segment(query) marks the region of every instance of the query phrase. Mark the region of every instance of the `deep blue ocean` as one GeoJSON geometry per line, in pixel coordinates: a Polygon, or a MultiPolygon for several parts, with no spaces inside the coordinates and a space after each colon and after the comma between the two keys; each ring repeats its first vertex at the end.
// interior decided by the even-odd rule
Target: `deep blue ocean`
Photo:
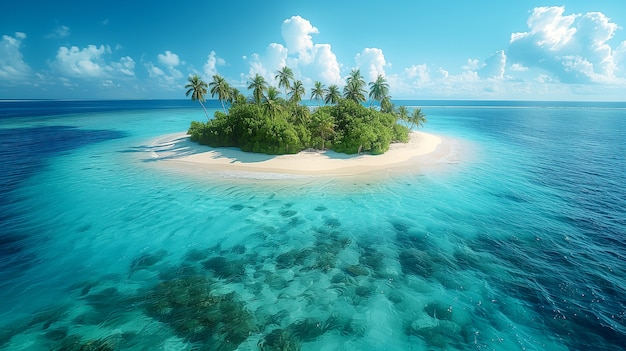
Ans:
{"type": "MultiPolygon", "coordinates": [[[[243,179],[208,176],[199,179],[153,165],[151,141],[162,135],[185,131],[192,120],[205,120],[201,106],[187,100],[155,101],[0,101],[0,350],[606,350],[625,349],[626,341],[626,103],[438,101],[394,101],[398,105],[421,107],[429,121],[422,130],[455,140],[452,154],[422,171],[377,178],[315,177],[300,179],[243,179]]],[[[216,101],[207,102],[210,112],[221,108],[216,101]]]]}

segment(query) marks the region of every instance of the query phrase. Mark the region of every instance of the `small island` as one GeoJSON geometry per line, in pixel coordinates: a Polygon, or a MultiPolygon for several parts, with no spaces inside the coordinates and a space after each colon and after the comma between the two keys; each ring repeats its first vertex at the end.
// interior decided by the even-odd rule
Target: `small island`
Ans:
{"type": "Polygon", "coordinates": [[[300,103],[306,92],[302,82],[294,79],[293,71],[288,67],[283,67],[275,76],[279,87],[269,86],[263,77],[257,74],[248,81],[248,88],[253,93],[248,99],[235,88],[231,87],[221,75],[214,75],[208,84],[196,75],[189,78],[186,94],[201,104],[207,116],[207,122],[193,121],[188,131],[191,141],[214,147],[238,147],[243,151],[273,155],[296,154],[305,150],[331,150],[339,153],[380,155],[388,151],[392,143],[409,143],[409,131],[426,123],[426,118],[419,107],[410,114],[405,106],[395,107],[391,102],[388,83],[381,74],[375,81],[369,83],[369,94],[366,98],[366,82],[358,69],[352,70],[341,93],[337,85],[332,85],[327,88],[320,82],[315,82],[309,99],[317,102],[317,106],[305,106],[300,103]],[[203,104],[208,93],[220,100],[223,110],[216,113],[211,120],[203,104]],[[365,106],[368,97],[370,106],[365,106]],[[282,87],[284,97],[280,97],[282,87]]]}
{"type": "Polygon", "coordinates": [[[207,122],[194,121],[187,132],[162,136],[149,142],[150,160],[159,162],[151,163],[177,172],[204,177],[208,174],[217,174],[229,178],[280,179],[305,176],[346,176],[387,174],[391,171],[408,172],[420,171],[423,167],[454,158],[455,148],[450,139],[414,130],[427,121],[420,108],[410,110],[404,106],[395,107],[391,102],[388,84],[382,75],[370,84],[369,101],[366,105],[366,84],[359,70],[353,70],[348,78],[342,95],[337,85],[327,87],[316,81],[309,98],[318,103],[311,106],[300,104],[305,92],[302,81],[294,80],[292,70],[284,66],[276,75],[279,87],[268,86],[264,78],[257,74],[248,81],[248,88],[253,92],[248,99],[235,88],[231,87],[220,75],[214,75],[210,83],[205,83],[197,76],[190,77],[186,87],[188,96],[199,102],[206,114],[207,122]],[[221,101],[222,109],[210,117],[203,103],[208,93],[221,101]],[[281,87],[285,98],[281,97],[281,87]]]}

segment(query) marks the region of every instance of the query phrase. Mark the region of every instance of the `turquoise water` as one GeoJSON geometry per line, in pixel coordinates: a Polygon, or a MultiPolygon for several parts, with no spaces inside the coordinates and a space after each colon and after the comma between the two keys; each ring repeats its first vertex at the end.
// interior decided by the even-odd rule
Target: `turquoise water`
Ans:
{"type": "Polygon", "coordinates": [[[0,210],[0,348],[8,350],[463,350],[617,350],[626,341],[626,213],[626,108],[623,104],[438,102],[401,102],[422,107],[430,121],[423,130],[456,139],[454,156],[420,172],[373,179],[354,178],[252,179],[186,176],[150,163],[151,140],[160,135],[184,131],[191,120],[204,118],[201,108],[186,101],[103,102],[0,102],[0,210]]]}

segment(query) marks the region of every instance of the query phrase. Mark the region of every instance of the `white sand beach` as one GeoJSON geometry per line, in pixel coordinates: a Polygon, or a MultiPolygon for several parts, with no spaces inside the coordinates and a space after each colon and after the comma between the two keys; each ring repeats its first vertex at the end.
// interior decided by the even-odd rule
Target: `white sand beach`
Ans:
{"type": "Polygon", "coordinates": [[[149,148],[152,160],[160,166],[177,169],[186,172],[222,172],[232,176],[235,172],[241,174],[258,173],[314,176],[335,175],[354,175],[390,171],[398,172],[404,170],[413,172],[424,166],[434,164],[451,155],[451,141],[443,137],[423,132],[411,132],[409,143],[395,143],[390,146],[390,150],[381,155],[347,155],[328,150],[308,150],[292,155],[269,155],[245,152],[237,148],[212,148],[189,141],[189,136],[183,133],[166,135],[151,141],[149,148]]]}

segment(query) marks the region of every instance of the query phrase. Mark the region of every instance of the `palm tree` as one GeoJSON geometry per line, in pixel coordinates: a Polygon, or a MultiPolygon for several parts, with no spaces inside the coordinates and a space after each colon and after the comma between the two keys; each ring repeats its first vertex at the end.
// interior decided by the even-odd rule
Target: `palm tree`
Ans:
{"type": "Polygon", "coordinates": [[[289,94],[290,96],[288,100],[297,104],[301,101],[303,95],[305,95],[305,89],[302,82],[298,80],[294,82],[294,83],[289,94]]]}
{"type": "Polygon", "coordinates": [[[226,112],[225,106],[223,101],[229,101],[230,97],[231,97],[232,91],[229,85],[223,77],[217,74],[212,76],[213,81],[209,83],[210,92],[212,97],[217,96],[221,103],[225,114],[226,112]]]}
{"type": "Polygon", "coordinates": [[[411,124],[410,129],[412,130],[414,126],[417,128],[421,126],[423,126],[423,124],[427,122],[427,118],[426,120],[425,115],[421,110],[421,108],[416,108],[411,115],[408,120],[411,124]]]}
{"type": "Polygon", "coordinates": [[[359,69],[352,69],[346,81],[346,86],[344,86],[344,98],[348,99],[352,99],[358,103],[363,102],[366,100],[365,94],[366,92],[364,88],[365,86],[365,80],[361,74],[359,69]]]}
{"type": "Polygon", "coordinates": [[[267,87],[265,79],[259,74],[257,73],[252,79],[248,81],[248,89],[252,89],[253,91],[253,95],[255,103],[260,105],[263,95],[263,93],[267,87]]]}
{"type": "Polygon", "coordinates": [[[399,106],[396,111],[396,115],[399,120],[406,122],[408,122],[409,118],[409,112],[406,106],[399,106]]]}
{"type": "Polygon", "coordinates": [[[202,102],[205,101],[204,97],[207,93],[207,85],[197,74],[188,78],[189,83],[184,87],[187,89],[186,96],[188,96],[191,94],[192,101],[198,101],[202,107],[208,120],[209,118],[207,110],[202,102]]]}
{"type": "Polygon", "coordinates": [[[391,101],[391,96],[387,95],[381,100],[380,104],[381,106],[380,110],[381,112],[393,114],[394,109],[395,109],[394,105],[391,101]]]}
{"type": "Polygon", "coordinates": [[[352,69],[346,81],[347,85],[348,84],[353,81],[357,82],[358,86],[360,87],[364,87],[365,85],[365,81],[363,77],[360,72],[360,69],[352,69]]]}
{"type": "Polygon", "coordinates": [[[321,82],[317,81],[314,84],[314,88],[312,89],[310,99],[313,100],[317,100],[318,104],[318,108],[320,105],[320,101],[323,100],[326,93],[326,90],[324,86],[321,82]]]}
{"type": "Polygon", "coordinates": [[[350,99],[358,103],[366,102],[365,92],[366,93],[365,89],[363,88],[364,82],[362,86],[359,81],[355,80],[349,80],[345,87],[344,86],[344,91],[343,95],[345,99],[350,99]]]}
{"type": "Polygon", "coordinates": [[[334,118],[329,114],[321,111],[321,110],[314,114],[314,118],[313,120],[315,131],[319,133],[322,140],[322,149],[325,150],[325,142],[328,137],[334,132],[335,124],[334,118]]]}
{"type": "Polygon", "coordinates": [[[384,98],[388,96],[389,92],[389,85],[386,81],[385,77],[381,73],[377,77],[376,81],[369,83],[370,89],[369,95],[370,101],[370,108],[373,101],[378,101],[380,104],[384,98]]]}
{"type": "Polygon", "coordinates": [[[290,114],[291,118],[294,123],[303,125],[307,125],[311,117],[309,107],[298,104],[289,104],[290,114]]]}
{"type": "Polygon", "coordinates": [[[265,111],[267,115],[268,115],[273,119],[282,109],[279,99],[279,92],[276,87],[271,86],[267,88],[267,92],[263,99],[264,100],[263,105],[265,111]]]}
{"type": "Polygon", "coordinates": [[[280,70],[276,72],[278,73],[275,75],[275,79],[278,80],[278,88],[284,87],[285,89],[285,98],[287,98],[287,90],[291,88],[291,80],[294,80],[294,76],[293,72],[289,67],[285,66],[280,70]]]}
{"type": "Polygon", "coordinates": [[[326,104],[337,104],[339,101],[341,97],[338,86],[336,85],[331,85],[328,89],[324,100],[326,104]]]}
{"type": "Polygon", "coordinates": [[[232,106],[235,102],[236,103],[238,98],[240,94],[240,92],[237,88],[233,87],[231,87],[230,90],[228,97],[226,101],[232,106]]]}

